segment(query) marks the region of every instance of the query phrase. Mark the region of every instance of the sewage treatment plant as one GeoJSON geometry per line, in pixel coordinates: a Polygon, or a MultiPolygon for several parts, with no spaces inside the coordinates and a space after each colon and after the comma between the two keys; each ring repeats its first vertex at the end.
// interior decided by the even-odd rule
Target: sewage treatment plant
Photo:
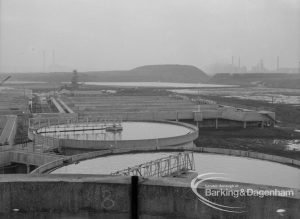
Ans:
{"type": "MultiPolygon", "coordinates": [[[[267,110],[255,110],[219,104],[213,101],[191,97],[166,91],[153,95],[158,88],[151,88],[151,94],[140,94],[140,89],[130,88],[91,89],[87,88],[66,89],[45,93],[26,90],[25,95],[26,103],[18,103],[26,107],[12,115],[1,116],[1,172],[6,175],[0,179],[0,215],[9,215],[14,218],[30,218],[34,217],[65,218],[169,218],[279,218],[282,210],[293,219],[299,212],[300,195],[299,173],[300,161],[296,159],[248,150],[239,150],[221,147],[212,147],[196,143],[202,137],[200,130],[211,130],[217,132],[221,129],[245,130],[249,129],[262,130],[274,127],[276,122],[275,113],[267,110]],[[247,191],[246,195],[240,194],[209,197],[214,191],[247,191]],[[20,118],[24,118],[25,128],[20,129],[20,118]],[[19,144],[15,144],[17,135],[22,136],[19,144]]],[[[11,92],[24,96],[24,90],[5,90],[7,97],[11,92]]]]}

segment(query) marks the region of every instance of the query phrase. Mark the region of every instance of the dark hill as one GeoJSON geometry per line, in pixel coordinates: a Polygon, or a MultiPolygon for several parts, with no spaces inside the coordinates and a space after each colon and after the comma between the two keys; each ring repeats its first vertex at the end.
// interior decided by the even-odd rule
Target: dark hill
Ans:
{"type": "Polygon", "coordinates": [[[139,78],[144,80],[145,81],[152,81],[173,82],[188,82],[192,83],[205,82],[207,81],[209,77],[201,70],[194,66],[186,65],[148,65],[146,66],[138,67],[130,71],[132,75],[139,78]]]}

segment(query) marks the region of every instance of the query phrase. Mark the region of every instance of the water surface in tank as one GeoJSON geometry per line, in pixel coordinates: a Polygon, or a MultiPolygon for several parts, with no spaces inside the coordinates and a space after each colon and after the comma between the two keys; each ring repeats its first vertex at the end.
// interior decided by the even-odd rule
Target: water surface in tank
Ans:
{"type": "Polygon", "coordinates": [[[112,132],[105,129],[105,124],[101,123],[90,123],[86,124],[82,123],[78,124],[68,124],[64,125],[52,126],[40,129],[41,132],[47,132],[43,135],[50,136],[67,139],[90,140],[137,140],[152,139],[165,138],[185,135],[193,131],[192,129],[187,127],[175,124],[168,123],[150,122],[122,122],[121,125],[123,129],[122,131],[118,131],[112,132]],[[87,130],[94,128],[98,130],[87,130]]]}
{"type": "MultiPolygon", "coordinates": [[[[231,156],[210,154],[194,153],[195,166],[196,170],[199,174],[208,173],[223,173],[228,174],[229,180],[230,181],[278,186],[285,187],[296,188],[300,189],[300,169],[278,163],[248,158],[231,156]]],[[[120,170],[153,160],[168,156],[175,153],[143,153],[131,154],[117,155],[105,157],[101,157],[62,167],[52,172],[53,173],[67,173],[71,174],[75,173],[86,174],[109,174],[114,171],[120,170]]]]}

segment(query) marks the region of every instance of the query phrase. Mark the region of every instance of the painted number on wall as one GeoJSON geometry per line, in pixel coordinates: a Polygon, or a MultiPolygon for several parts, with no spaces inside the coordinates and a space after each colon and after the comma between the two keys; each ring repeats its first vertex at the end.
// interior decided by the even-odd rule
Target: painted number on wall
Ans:
{"type": "Polygon", "coordinates": [[[115,206],[115,202],[111,199],[111,192],[107,190],[103,190],[102,195],[103,200],[102,200],[101,204],[102,208],[106,209],[107,210],[108,210],[114,207],[115,206]]]}

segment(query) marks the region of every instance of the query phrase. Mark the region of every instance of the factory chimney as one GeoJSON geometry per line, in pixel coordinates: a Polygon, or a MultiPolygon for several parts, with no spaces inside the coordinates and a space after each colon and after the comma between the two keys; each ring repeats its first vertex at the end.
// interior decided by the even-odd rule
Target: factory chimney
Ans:
{"type": "Polygon", "coordinates": [[[55,65],[55,50],[53,50],[52,53],[52,64],[55,65]]]}
{"type": "Polygon", "coordinates": [[[262,73],[264,70],[264,66],[263,59],[261,59],[260,64],[260,69],[262,73]]]}
{"type": "Polygon", "coordinates": [[[231,72],[234,73],[235,73],[234,60],[234,56],[232,56],[231,68],[231,72]]]}

